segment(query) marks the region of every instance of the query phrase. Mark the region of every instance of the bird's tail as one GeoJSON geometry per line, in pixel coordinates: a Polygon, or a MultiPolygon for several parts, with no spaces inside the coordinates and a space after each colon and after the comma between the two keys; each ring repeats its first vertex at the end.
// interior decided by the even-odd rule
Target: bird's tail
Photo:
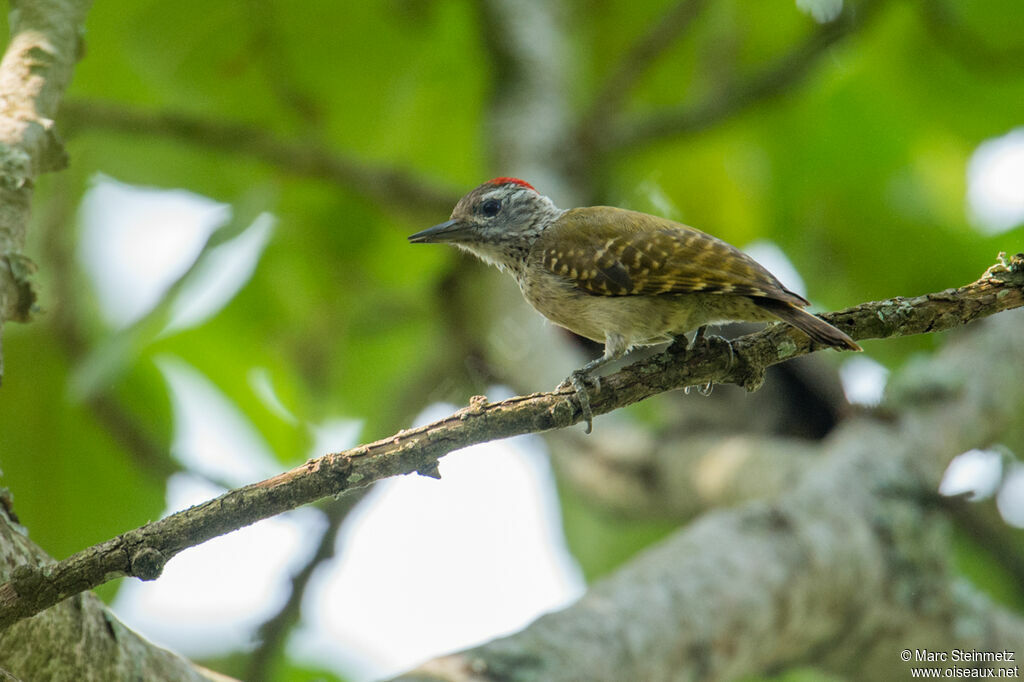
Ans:
{"type": "Polygon", "coordinates": [[[759,299],[757,303],[780,319],[804,332],[814,341],[828,346],[855,351],[862,351],[861,347],[846,334],[823,320],[788,302],[765,299],[759,299]]]}

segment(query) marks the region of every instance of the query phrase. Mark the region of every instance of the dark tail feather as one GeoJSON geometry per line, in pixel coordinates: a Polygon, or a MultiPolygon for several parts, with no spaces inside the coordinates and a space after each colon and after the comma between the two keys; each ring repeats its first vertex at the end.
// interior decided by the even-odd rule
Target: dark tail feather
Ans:
{"type": "Polygon", "coordinates": [[[847,335],[832,325],[796,306],[786,302],[769,299],[757,299],[757,304],[782,320],[806,333],[811,339],[818,343],[837,348],[861,352],[862,348],[847,335]]]}

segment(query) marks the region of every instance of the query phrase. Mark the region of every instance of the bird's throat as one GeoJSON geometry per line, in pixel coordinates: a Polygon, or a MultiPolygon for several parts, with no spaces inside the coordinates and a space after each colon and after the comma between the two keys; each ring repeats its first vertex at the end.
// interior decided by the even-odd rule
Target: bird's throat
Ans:
{"type": "Polygon", "coordinates": [[[525,273],[526,261],[529,251],[529,247],[522,243],[500,242],[498,243],[460,243],[456,244],[459,248],[472,254],[489,265],[493,265],[502,271],[507,271],[518,280],[525,273]]]}

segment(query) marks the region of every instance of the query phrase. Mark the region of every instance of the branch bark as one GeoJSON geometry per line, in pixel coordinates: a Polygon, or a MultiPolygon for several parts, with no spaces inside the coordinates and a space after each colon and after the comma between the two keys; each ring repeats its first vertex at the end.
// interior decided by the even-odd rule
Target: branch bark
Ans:
{"type": "MultiPolygon", "coordinates": [[[[14,677],[0,679],[45,680],[173,680],[177,682],[226,682],[229,678],[200,667],[173,653],[152,644],[122,624],[93,593],[83,593],[66,600],[42,614],[23,620],[0,633],[0,666],[14,677]]],[[[8,510],[0,505],[0,576],[8,577],[20,567],[52,565],[53,560],[29,539],[8,510]]]]}
{"type": "Polygon", "coordinates": [[[24,0],[12,4],[10,19],[11,40],[0,64],[0,328],[5,321],[27,321],[35,305],[35,294],[29,278],[35,267],[21,252],[24,246],[34,182],[39,174],[64,167],[68,161],[52,124],[59,102],[69,82],[81,48],[80,39],[86,14],[91,2],[87,0],[24,0]]]}
{"type": "MultiPolygon", "coordinates": [[[[126,574],[151,581],[159,576],[165,563],[183,549],[306,503],[370,484],[385,477],[416,472],[436,477],[439,457],[466,446],[521,434],[563,428],[578,423],[582,417],[571,388],[488,403],[482,395],[472,399],[469,406],[442,420],[339,453],[328,454],[275,477],[227,493],[205,503],[128,532],[45,567],[19,566],[0,588],[0,629],[79,593],[126,574]]],[[[604,378],[591,403],[594,414],[603,414],[668,390],[709,383],[736,383],[752,391],[761,385],[767,367],[817,350],[805,335],[785,325],[776,325],[726,344],[717,344],[682,356],[674,347],[604,378]]],[[[973,284],[914,298],[898,298],[863,304],[823,317],[858,340],[943,331],[1001,311],[1024,306],[1024,253],[1007,262],[1002,259],[973,284]]]]}

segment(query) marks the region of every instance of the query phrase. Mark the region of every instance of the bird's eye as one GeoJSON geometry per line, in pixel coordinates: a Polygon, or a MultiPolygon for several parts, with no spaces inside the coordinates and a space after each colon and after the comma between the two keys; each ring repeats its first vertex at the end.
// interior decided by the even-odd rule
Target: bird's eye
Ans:
{"type": "Polygon", "coordinates": [[[483,216],[488,217],[494,217],[499,213],[501,206],[501,202],[496,199],[488,199],[483,202],[480,209],[483,216]]]}

